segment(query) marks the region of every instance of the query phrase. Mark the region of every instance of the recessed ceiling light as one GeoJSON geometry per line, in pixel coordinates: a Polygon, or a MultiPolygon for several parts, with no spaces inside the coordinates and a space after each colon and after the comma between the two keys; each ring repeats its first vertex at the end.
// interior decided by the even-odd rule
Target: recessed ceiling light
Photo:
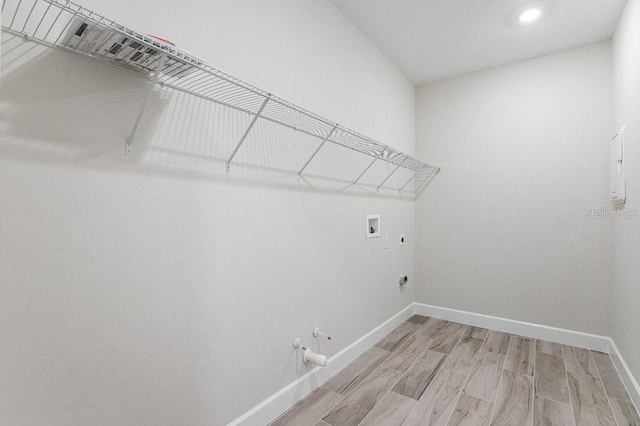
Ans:
{"type": "Polygon", "coordinates": [[[529,9],[521,13],[519,17],[519,20],[524,23],[528,23],[533,21],[537,19],[541,14],[541,13],[540,9],[534,8],[533,9],[529,9]]]}

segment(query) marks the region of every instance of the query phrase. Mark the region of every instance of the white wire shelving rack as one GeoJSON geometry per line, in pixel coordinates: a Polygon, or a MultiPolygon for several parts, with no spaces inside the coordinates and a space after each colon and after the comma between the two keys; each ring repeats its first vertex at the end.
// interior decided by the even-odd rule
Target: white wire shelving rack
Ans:
{"type": "Polygon", "coordinates": [[[157,85],[179,91],[251,115],[251,120],[226,162],[227,170],[231,168],[234,159],[258,120],[265,120],[288,128],[317,139],[317,146],[310,157],[298,168],[298,176],[302,175],[326,144],[335,144],[369,157],[371,161],[352,184],[356,184],[377,161],[390,163],[389,172],[379,184],[375,192],[381,188],[397,190],[401,194],[413,181],[416,198],[441,169],[324,118],[208,65],[204,61],[164,40],[137,32],[71,1],[61,0],[2,0],[2,31],[48,46],[65,49],[145,77],[151,82],[150,86],[129,136],[125,142],[125,154],[131,154],[135,135],[153,91],[157,85]],[[404,169],[411,178],[393,189],[384,186],[399,169],[404,169]]]}

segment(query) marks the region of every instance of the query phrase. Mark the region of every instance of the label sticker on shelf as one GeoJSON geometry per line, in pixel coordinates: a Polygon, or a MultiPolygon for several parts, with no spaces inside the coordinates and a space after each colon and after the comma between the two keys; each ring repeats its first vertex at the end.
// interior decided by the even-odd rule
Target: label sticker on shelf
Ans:
{"type": "MultiPolygon", "coordinates": [[[[64,46],[89,55],[94,56],[123,68],[146,74],[154,72],[162,52],[171,43],[158,37],[150,36],[153,45],[158,48],[150,47],[143,43],[141,37],[124,35],[117,31],[86,20],[76,16],[62,42],[64,46]]],[[[166,77],[182,78],[192,73],[196,68],[187,65],[202,66],[205,62],[193,57],[186,57],[182,60],[168,57],[161,72],[166,77]]]]}

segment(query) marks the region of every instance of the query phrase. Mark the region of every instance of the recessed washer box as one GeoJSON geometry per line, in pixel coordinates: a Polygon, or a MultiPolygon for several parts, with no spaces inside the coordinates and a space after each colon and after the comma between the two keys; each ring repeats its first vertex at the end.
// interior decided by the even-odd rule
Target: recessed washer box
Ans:
{"type": "Polygon", "coordinates": [[[380,236],[380,215],[367,215],[367,238],[374,238],[380,236]]]}

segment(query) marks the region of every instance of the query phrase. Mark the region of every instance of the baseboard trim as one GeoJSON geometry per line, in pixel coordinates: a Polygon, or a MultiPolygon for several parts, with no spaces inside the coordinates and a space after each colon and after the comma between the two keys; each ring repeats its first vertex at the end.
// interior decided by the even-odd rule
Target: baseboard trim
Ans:
{"type": "Polygon", "coordinates": [[[638,412],[640,412],[640,387],[623,358],[620,352],[612,339],[610,339],[610,348],[609,352],[615,367],[625,386],[638,412]]]}
{"type": "Polygon", "coordinates": [[[414,303],[414,313],[489,329],[559,343],[609,353],[610,345],[610,338],[608,337],[530,323],[458,310],[419,303],[414,303]]]}
{"type": "Polygon", "coordinates": [[[412,303],[391,318],[336,354],[330,357],[325,368],[317,367],[307,373],[285,387],[246,413],[231,422],[226,426],[264,426],[275,419],[326,381],[341,370],[412,315],[414,311],[414,304],[412,303]]]}

